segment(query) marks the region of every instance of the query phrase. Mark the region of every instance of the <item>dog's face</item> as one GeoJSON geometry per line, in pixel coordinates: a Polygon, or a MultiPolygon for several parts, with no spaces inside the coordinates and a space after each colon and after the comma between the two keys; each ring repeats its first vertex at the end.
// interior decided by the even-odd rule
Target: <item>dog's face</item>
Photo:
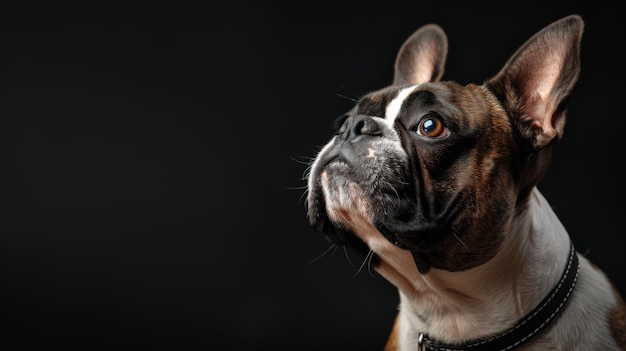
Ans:
{"type": "Polygon", "coordinates": [[[562,136],[565,117],[565,104],[576,82],[579,70],[579,51],[582,23],[578,17],[572,16],[556,22],[533,37],[515,53],[499,73],[483,85],[461,85],[451,81],[440,81],[447,51],[447,40],[442,30],[434,25],[424,26],[407,40],[398,54],[394,81],[391,86],[362,97],[350,111],[338,120],[336,134],[317,156],[309,171],[307,204],[309,221],[317,229],[324,232],[335,243],[349,246],[365,254],[371,249],[359,233],[364,226],[372,227],[396,247],[410,251],[422,274],[432,267],[455,271],[469,269],[487,261],[496,253],[516,212],[523,208],[531,190],[544,174],[551,155],[551,145],[562,136]]]}
{"type": "MultiPolygon", "coordinates": [[[[475,264],[477,259],[491,258],[516,203],[514,172],[519,167],[518,156],[507,115],[487,91],[477,86],[463,86],[453,83],[444,82],[392,87],[364,96],[353,109],[340,119],[337,134],[318,156],[312,168],[309,199],[311,219],[315,222],[326,221],[325,215],[335,225],[351,231],[351,227],[361,221],[369,221],[390,241],[401,248],[443,256],[429,259],[445,260],[447,269],[459,269],[475,264]]],[[[331,231],[333,239],[343,240],[331,231]]]]}

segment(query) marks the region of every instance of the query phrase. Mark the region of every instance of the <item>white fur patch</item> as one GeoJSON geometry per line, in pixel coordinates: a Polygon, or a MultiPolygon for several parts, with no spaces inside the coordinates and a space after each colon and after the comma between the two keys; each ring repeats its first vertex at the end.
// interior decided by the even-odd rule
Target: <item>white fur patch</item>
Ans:
{"type": "Polygon", "coordinates": [[[416,86],[411,86],[401,90],[395,98],[387,105],[385,113],[385,118],[389,123],[393,123],[396,118],[401,110],[402,104],[407,97],[415,90],[416,86]]]}

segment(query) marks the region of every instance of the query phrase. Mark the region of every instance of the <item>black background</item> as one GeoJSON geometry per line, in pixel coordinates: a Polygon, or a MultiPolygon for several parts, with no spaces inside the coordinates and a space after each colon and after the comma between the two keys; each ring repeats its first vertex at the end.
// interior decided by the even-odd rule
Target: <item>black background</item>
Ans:
{"type": "Polygon", "coordinates": [[[576,12],[587,22],[582,47],[582,76],[570,105],[565,136],[540,187],[568,229],[577,247],[608,273],[621,291],[626,291],[624,264],[624,126],[624,20],[617,9],[596,0],[585,5],[515,2],[476,3],[420,2],[229,2],[208,5],[152,2],[90,5],[2,5],[0,12],[0,323],[0,348],[22,350],[44,345],[72,349],[214,349],[381,350],[395,315],[398,294],[384,279],[341,250],[325,253],[330,244],[307,225],[303,198],[307,163],[330,137],[332,120],[351,107],[351,99],[390,83],[395,55],[402,42],[423,23],[436,22],[448,32],[450,48],[445,79],[477,84],[496,73],[512,52],[543,25],[576,12]]]}

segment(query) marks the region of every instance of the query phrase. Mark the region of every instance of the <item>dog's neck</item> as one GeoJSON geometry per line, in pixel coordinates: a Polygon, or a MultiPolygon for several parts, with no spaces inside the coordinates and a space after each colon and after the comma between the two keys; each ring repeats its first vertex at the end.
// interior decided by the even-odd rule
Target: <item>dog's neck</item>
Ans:
{"type": "Polygon", "coordinates": [[[557,283],[563,271],[570,250],[570,240],[566,231],[545,199],[535,188],[527,204],[512,221],[511,229],[497,255],[485,264],[465,271],[455,272],[433,269],[423,275],[418,272],[411,253],[393,246],[372,227],[355,228],[356,234],[369,244],[372,249],[382,259],[377,271],[399,289],[401,302],[399,317],[402,321],[398,336],[402,343],[417,343],[418,333],[426,333],[444,342],[460,342],[497,333],[511,327],[537,305],[557,283]]]}

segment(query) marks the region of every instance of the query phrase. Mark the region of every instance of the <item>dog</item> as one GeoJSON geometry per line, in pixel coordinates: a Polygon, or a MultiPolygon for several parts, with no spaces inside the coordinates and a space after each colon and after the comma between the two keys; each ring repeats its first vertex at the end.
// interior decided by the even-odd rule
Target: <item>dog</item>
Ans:
{"type": "Polygon", "coordinates": [[[405,41],[397,54],[392,85],[362,96],[351,110],[337,120],[335,135],[319,151],[306,170],[307,191],[306,208],[308,221],[316,231],[323,232],[332,244],[348,247],[364,258],[399,291],[399,309],[384,350],[626,350],[626,305],[611,280],[596,266],[576,251],[566,230],[536,186],[546,172],[555,145],[563,136],[567,107],[580,73],[580,50],[585,21],[575,13],[545,26],[516,50],[496,75],[479,85],[442,80],[448,45],[447,37],[438,24],[424,24],[405,41]]]}

